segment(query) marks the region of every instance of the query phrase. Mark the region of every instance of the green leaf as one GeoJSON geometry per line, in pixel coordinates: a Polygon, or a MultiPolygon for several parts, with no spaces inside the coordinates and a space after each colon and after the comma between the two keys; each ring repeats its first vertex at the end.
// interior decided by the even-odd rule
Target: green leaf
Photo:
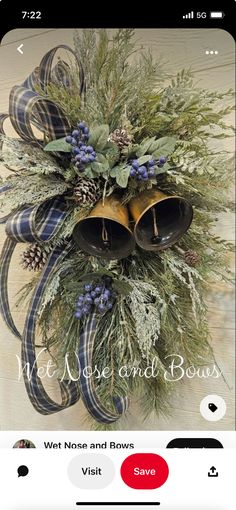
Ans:
{"type": "Polygon", "coordinates": [[[120,152],[116,144],[110,141],[108,141],[102,152],[106,157],[109,163],[109,166],[112,168],[119,160],[120,156],[120,152]]]}
{"type": "Polygon", "coordinates": [[[93,146],[95,150],[100,151],[102,151],[106,145],[108,140],[109,134],[109,126],[105,124],[103,124],[91,129],[90,134],[89,141],[89,145],[93,146]]]}
{"type": "Polygon", "coordinates": [[[142,165],[144,164],[152,158],[152,156],[150,155],[146,155],[142,156],[139,158],[138,159],[139,164],[142,165]]]}
{"type": "Polygon", "coordinates": [[[113,286],[116,291],[120,294],[127,295],[133,291],[133,290],[132,286],[128,283],[122,280],[114,279],[114,274],[110,271],[104,268],[99,270],[95,272],[89,272],[81,275],[78,282],[75,283],[75,289],[78,291],[83,291],[84,287],[84,284],[87,282],[91,283],[93,281],[99,280],[104,276],[110,276],[113,280],[113,286]]]}
{"type": "Polygon", "coordinates": [[[120,294],[127,295],[133,291],[133,290],[132,286],[128,283],[120,280],[113,280],[113,285],[114,289],[118,291],[120,294]]]}
{"type": "Polygon", "coordinates": [[[101,153],[97,153],[96,160],[95,162],[99,162],[98,163],[103,165],[104,171],[110,170],[109,169],[109,163],[105,156],[102,154],[101,153]]]}
{"type": "Polygon", "coordinates": [[[89,272],[84,274],[79,277],[79,280],[85,282],[90,282],[92,281],[99,276],[100,276],[101,272],[97,271],[98,272],[89,272]]]}
{"type": "Polygon", "coordinates": [[[139,147],[136,151],[136,154],[138,158],[144,155],[148,152],[151,146],[155,141],[155,137],[154,137],[147,139],[142,142],[139,147]]]}
{"type": "Polygon", "coordinates": [[[121,167],[116,174],[116,181],[119,186],[123,188],[126,188],[127,186],[130,174],[130,170],[129,167],[125,166],[126,167],[121,167]]]}
{"type": "Polygon", "coordinates": [[[177,139],[174,137],[163,137],[155,141],[155,147],[153,143],[153,151],[152,153],[155,158],[158,158],[162,156],[167,156],[173,152],[174,150],[177,139]]]}
{"type": "Polygon", "coordinates": [[[94,161],[96,162],[93,162],[91,165],[91,169],[92,167],[93,172],[98,173],[102,173],[104,172],[104,168],[102,164],[98,162],[94,161]]]}
{"type": "Polygon", "coordinates": [[[111,169],[109,174],[110,176],[111,177],[116,178],[116,181],[119,186],[124,188],[127,187],[129,177],[130,173],[130,166],[128,166],[123,164],[121,165],[117,165],[111,169]]]}
{"type": "Polygon", "coordinates": [[[83,274],[79,277],[79,281],[92,283],[90,282],[96,280],[99,278],[99,279],[104,275],[113,277],[114,276],[112,272],[104,268],[101,269],[93,272],[88,272],[83,274]]]}
{"type": "Polygon", "coordinates": [[[164,163],[166,164],[164,166],[159,168],[157,166],[156,175],[158,175],[162,174],[168,171],[171,167],[168,163],[164,163]]]}
{"type": "Polygon", "coordinates": [[[110,177],[116,177],[117,170],[119,167],[118,166],[114,166],[111,170],[110,173],[110,177]]]}
{"type": "Polygon", "coordinates": [[[49,142],[44,148],[44,151],[63,152],[71,152],[72,148],[70,144],[69,144],[65,141],[65,137],[49,142]]]}
{"type": "Polygon", "coordinates": [[[79,169],[76,169],[76,171],[77,175],[89,178],[94,178],[98,176],[93,172],[91,165],[91,164],[86,166],[84,172],[83,170],[83,174],[79,169]]]}
{"type": "Polygon", "coordinates": [[[139,145],[137,144],[134,145],[126,147],[122,150],[122,153],[125,157],[128,160],[132,158],[136,158],[138,149],[139,149],[139,145]]]}
{"type": "Polygon", "coordinates": [[[110,171],[110,176],[112,177],[116,177],[120,171],[124,168],[124,167],[123,163],[122,165],[117,165],[113,167],[110,171]]]}
{"type": "MultiPolygon", "coordinates": [[[[94,173],[91,168],[91,166],[87,167],[83,174],[83,176],[85,176],[90,179],[90,178],[94,178],[98,176],[96,175],[94,175],[94,173]]],[[[79,175],[81,175],[80,173],[79,175]]]]}

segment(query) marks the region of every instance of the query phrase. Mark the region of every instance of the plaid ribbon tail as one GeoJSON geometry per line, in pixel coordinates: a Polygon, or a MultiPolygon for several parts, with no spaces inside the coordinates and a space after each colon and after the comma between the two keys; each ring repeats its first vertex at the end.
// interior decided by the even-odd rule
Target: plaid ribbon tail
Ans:
{"type": "Polygon", "coordinates": [[[10,310],[8,294],[8,278],[9,268],[13,253],[17,244],[15,240],[7,238],[2,249],[0,260],[0,311],[5,322],[8,327],[14,335],[20,339],[21,336],[14,323],[10,310]]]}
{"type": "Polygon", "coordinates": [[[97,421],[101,423],[112,423],[116,421],[125,413],[128,408],[129,402],[127,397],[117,396],[113,398],[113,403],[117,412],[113,412],[104,406],[97,394],[93,379],[92,377],[86,377],[86,367],[92,367],[92,361],[94,347],[94,343],[96,335],[96,316],[94,313],[93,316],[87,320],[84,330],[80,337],[79,357],[80,385],[81,397],[90,415],[97,421]]]}
{"type": "Polygon", "coordinates": [[[1,186],[0,187],[0,193],[3,193],[9,190],[11,187],[9,184],[5,184],[1,186]]]}
{"type": "Polygon", "coordinates": [[[71,248],[69,244],[68,248],[57,247],[53,250],[44,269],[33,295],[27,314],[22,341],[22,368],[26,389],[30,400],[33,406],[40,414],[49,415],[63,410],[75,404],[80,399],[79,387],[78,383],[73,381],[58,381],[61,394],[61,402],[60,404],[52,400],[47,393],[38,374],[37,356],[35,350],[35,332],[38,314],[38,310],[42,300],[45,289],[52,274],[57,266],[68,253],[71,248]]]}

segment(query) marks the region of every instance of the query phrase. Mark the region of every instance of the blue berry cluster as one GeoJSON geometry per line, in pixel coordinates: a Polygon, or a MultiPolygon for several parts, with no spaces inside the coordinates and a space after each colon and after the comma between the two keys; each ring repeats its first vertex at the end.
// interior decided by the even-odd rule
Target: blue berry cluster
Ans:
{"type": "Polygon", "coordinates": [[[85,170],[86,166],[91,163],[96,159],[96,153],[92,146],[87,145],[89,138],[89,129],[84,122],[77,123],[77,129],[73,130],[72,134],[66,137],[66,142],[72,146],[72,153],[74,157],[72,161],[81,173],[85,170]]]}
{"type": "Polygon", "coordinates": [[[167,158],[163,156],[162,156],[157,160],[151,159],[144,165],[145,164],[141,165],[140,164],[137,160],[133,160],[130,172],[130,176],[135,178],[138,180],[142,181],[146,181],[156,176],[156,167],[162,167],[166,162],[167,158]]]}
{"type": "Polygon", "coordinates": [[[112,287],[112,277],[104,276],[101,281],[95,284],[93,283],[88,283],[84,285],[84,292],[78,296],[78,299],[76,309],[76,318],[80,319],[91,313],[92,311],[96,311],[102,315],[113,308],[114,302],[117,297],[116,293],[112,287]]]}

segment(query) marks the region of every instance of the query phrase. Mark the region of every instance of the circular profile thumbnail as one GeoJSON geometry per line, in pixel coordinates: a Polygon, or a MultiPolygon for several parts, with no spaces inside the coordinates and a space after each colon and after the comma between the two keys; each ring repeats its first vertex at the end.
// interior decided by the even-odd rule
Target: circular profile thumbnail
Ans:
{"type": "Polygon", "coordinates": [[[22,439],[18,440],[14,445],[13,448],[36,448],[36,447],[33,442],[27,439],[22,439]]]}

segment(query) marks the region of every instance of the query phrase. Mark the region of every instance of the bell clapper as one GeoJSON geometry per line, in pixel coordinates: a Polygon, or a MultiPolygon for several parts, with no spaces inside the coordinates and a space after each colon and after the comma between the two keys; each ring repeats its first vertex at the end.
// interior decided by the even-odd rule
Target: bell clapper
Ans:
{"type": "Polygon", "coordinates": [[[162,238],[161,237],[159,234],[158,228],[157,225],[157,220],[155,207],[153,207],[151,208],[153,219],[153,234],[154,234],[151,239],[151,240],[153,243],[157,243],[161,241],[162,238]]]}
{"type": "Polygon", "coordinates": [[[105,182],[104,189],[103,188],[102,202],[103,208],[105,204],[106,193],[108,181],[108,177],[105,182]]]}
{"type": "Polygon", "coordinates": [[[110,243],[107,230],[105,225],[105,221],[103,217],[102,220],[102,241],[104,246],[106,250],[109,250],[110,246],[110,243]]]}

